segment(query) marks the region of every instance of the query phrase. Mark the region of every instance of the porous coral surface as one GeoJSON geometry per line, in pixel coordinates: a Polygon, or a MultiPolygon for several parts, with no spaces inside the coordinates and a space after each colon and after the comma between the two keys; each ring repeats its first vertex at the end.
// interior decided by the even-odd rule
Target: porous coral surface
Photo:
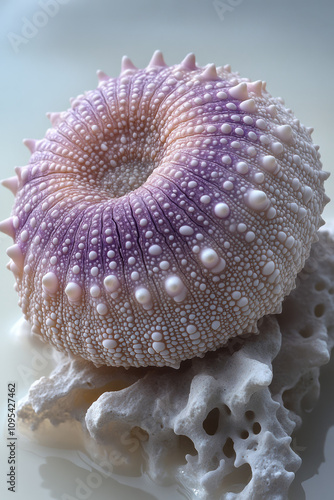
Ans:
{"type": "Polygon", "coordinates": [[[314,245],[309,259],[298,277],[297,286],[285,300],[281,314],[266,317],[260,321],[258,335],[233,339],[227,346],[205,356],[184,362],[178,370],[167,368],[150,368],[130,369],[107,367],[96,368],[93,364],[79,358],[71,359],[62,355],[62,361],[52,373],[33,384],[27,397],[21,403],[18,415],[21,421],[35,430],[47,419],[55,426],[66,421],[79,421],[84,431],[89,433],[95,444],[96,458],[103,456],[102,450],[110,449],[123,459],[119,461],[121,468],[131,467],[136,460],[154,481],[163,484],[177,481],[193,494],[193,498],[229,500],[288,499],[288,490],[301,461],[291,447],[291,435],[294,429],[301,424],[304,404],[310,409],[315,403],[319,392],[319,368],[329,360],[331,348],[334,344],[334,237],[327,232],[320,232],[320,241],[314,245]]]}

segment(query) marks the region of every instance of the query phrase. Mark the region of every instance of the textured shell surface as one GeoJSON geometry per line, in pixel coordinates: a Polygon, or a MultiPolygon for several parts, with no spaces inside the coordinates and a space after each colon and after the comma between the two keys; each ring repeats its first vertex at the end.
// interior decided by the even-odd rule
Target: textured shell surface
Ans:
{"type": "Polygon", "coordinates": [[[197,66],[193,54],[188,55],[180,64],[167,67],[160,51],[156,51],[147,67],[139,70],[124,56],[120,76],[112,79],[100,71],[98,88],[72,99],[71,108],[65,112],[48,114],[52,125],[42,140],[25,140],[32,154],[28,165],[16,169],[16,176],[2,182],[15,193],[15,202],[11,217],[0,224],[0,229],[14,238],[14,244],[6,251],[11,259],[8,266],[15,275],[20,306],[33,331],[58,349],[86,358],[97,365],[132,366],[178,366],[181,361],[221,347],[231,337],[255,330],[258,319],[278,310],[283,299],[295,285],[296,276],[303,266],[322,220],[320,215],[327,200],[323,186],[328,174],[321,169],[320,155],[310,136],[311,130],[301,125],[281,99],[272,97],[266,90],[264,82],[242,78],[228,67],[197,66]]]}

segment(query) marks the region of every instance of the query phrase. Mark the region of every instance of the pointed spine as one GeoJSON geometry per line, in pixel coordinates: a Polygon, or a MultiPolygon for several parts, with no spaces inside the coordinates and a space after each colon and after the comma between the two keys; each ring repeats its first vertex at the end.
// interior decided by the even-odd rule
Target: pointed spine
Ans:
{"type": "Polygon", "coordinates": [[[249,92],[253,92],[255,95],[260,96],[262,95],[262,90],[263,82],[259,80],[258,81],[250,82],[247,83],[247,87],[249,92]]]}
{"type": "Polygon", "coordinates": [[[19,181],[20,182],[24,184],[27,181],[28,177],[28,168],[22,167],[15,167],[15,172],[19,181]]]}
{"type": "Polygon", "coordinates": [[[249,99],[242,101],[239,106],[242,111],[249,113],[254,113],[257,111],[257,107],[255,102],[254,99],[249,99]]]}
{"type": "Polygon", "coordinates": [[[137,69],[137,68],[133,63],[129,57],[125,55],[125,56],[122,57],[121,68],[121,74],[123,74],[126,72],[132,71],[136,71],[137,69]]]}
{"type": "Polygon", "coordinates": [[[182,61],[180,64],[181,67],[185,70],[192,71],[197,69],[195,55],[194,53],[189,53],[182,61]]]}
{"type": "Polygon", "coordinates": [[[18,267],[13,261],[10,261],[9,264],[8,269],[13,273],[15,277],[19,277],[18,278],[22,276],[23,270],[18,267]]]}
{"type": "Polygon", "coordinates": [[[243,101],[248,99],[249,98],[247,86],[246,82],[242,82],[238,84],[230,88],[229,87],[229,92],[232,97],[239,100],[243,101]]]}
{"type": "Polygon", "coordinates": [[[58,126],[62,119],[61,120],[61,115],[63,115],[59,112],[49,112],[45,114],[49,120],[50,121],[52,126],[54,127],[58,126]]]}
{"type": "Polygon", "coordinates": [[[34,153],[36,150],[37,145],[37,141],[34,139],[24,139],[23,142],[24,145],[28,148],[31,153],[34,153]]]}
{"type": "Polygon", "coordinates": [[[326,171],[321,170],[320,172],[319,170],[319,177],[321,181],[324,181],[328,179],[330,175],[330,173],[326,171]]]}
{"type": "Polygon", "coordinates": [[[10,257],[20,273],[24,272],[23,271],[24,260],[24,256],[18,244],[11,245],[13,246],[8,247],[6,252],[9,257],[10,257]]]}
{"type": "Polygon", "coordinates": [[[218,76],[215,64],[210,64],[208,65],[207,65],[202,73],[201,72],[200,79],[202,81],[213,81],[221,79],[218,76]]]}
{"type": "Polygon", "coordinates": [[[19,183],[17,175],[12,177],[8,178],[1,181],[1,184],[8,189],[16,196],[17,193],[19,188],[19,183]]]}
{"type": "Polygon", "coordinates": [[[6,234],[14,239],[15,237],[15,231],[12,217],[10,217],[0,222],[0,231],[6,234]]]}
{"type": "Polygon", "coordinates": [[[323,197],[324,205],[325,205],[329,203],[330,202],[330,198],[325,194],[324,195],[324,199],[323,197]]]}
{"type": "Polygon", "coordinates": [[[148,65],[148,68],[157,67],[165,67],[167,66],[164,60],[162,52],[160,50],[156,50],[153,54],[153,55],[148,65]]]}
{"type": "Polygon", "coordinates": [[[109,79],[109,77],[106,73],[101,70],[97,70],[96,75],[97,73],[98,83],[100,84],[109,79]]]}

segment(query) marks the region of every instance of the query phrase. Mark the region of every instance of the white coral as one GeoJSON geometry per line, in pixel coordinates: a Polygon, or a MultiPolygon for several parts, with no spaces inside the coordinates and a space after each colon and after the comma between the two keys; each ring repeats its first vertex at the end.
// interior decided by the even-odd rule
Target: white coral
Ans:
{"type": "Polygon", "coordinates": [[[282,314],[263,318],[259,325],[260,334],[232,340],[227,347],[183,363],[180,369],[160,368],[129,369],[106,367],[97,368],[83,359],[70,359],[62,355],[62,361],[48,378],[43,377],[31,387],[29,394],[19,407],[19,418],[35,429],[48,418],[54,425],[70,420],[77,420],[95,441],[94,454],[112,449],[121,460],[113,461],[112,468],[122,470],[144,460],[146,470],[153,480],[161,484],[178,481],[198,499],[250,500],[271,499],[286,499],[289,487],[302,460],[291,448],[291,435],[296,425],[301,425],[302,407],[313,407],[319,393],[319,368],[329,360],[330,350],[334,343],[334,240],[324,231],[315,245],[304,269],[299,275],[296,288],[284,302],[282,314]]]}

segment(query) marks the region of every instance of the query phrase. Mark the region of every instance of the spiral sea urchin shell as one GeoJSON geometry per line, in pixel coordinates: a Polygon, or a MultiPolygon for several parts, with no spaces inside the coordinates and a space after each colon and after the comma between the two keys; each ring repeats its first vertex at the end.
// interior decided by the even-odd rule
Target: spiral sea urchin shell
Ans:
{"type": "Polygon", "coordinates": [[[1,223],[1,229],[15,239],[8,251],[22,309],[34,331],[59,349],[79,355],[98,364],[130,366],[165,365],[177,367],[180,361],[217,348],[236,335],[255,330],[258,318],[277,310],[284,296],[290,292],[315,240],[326,198],[322,184],[328,174],[322,171],[318,153],[310,138],[310,130],[301,125],[279,99],[271,97],[262,81],[252,82],[232,72],[229,67],[196,67],[194,55],[188,55],[181,64],[168,67],[157,50],[146,69],[136,69],[128,58],[124,57],[119,78],[111,78],[99,71],[99,87],[74,99],[70,111],[49,114],[52,125],[42,140],[25,140],[32,154],[29,165],[16,170],[17,177],[3,181],[16,195],[12,217],[1,223]]]}

